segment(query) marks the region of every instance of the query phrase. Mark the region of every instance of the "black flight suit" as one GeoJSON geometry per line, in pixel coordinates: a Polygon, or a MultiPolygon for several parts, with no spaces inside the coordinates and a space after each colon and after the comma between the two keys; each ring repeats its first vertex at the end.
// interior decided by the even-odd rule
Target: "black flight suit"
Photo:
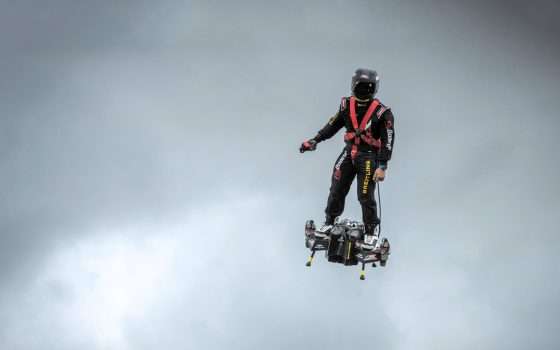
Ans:
{"type": "MultiPolygon", "coordinates": [[[[362,208],[362,217],[365,225],[366,233],[372,234],[374,229],[379,223],[375,198],[374,199],[375,183],[372,178],[377,167],[386,169],[392,153],[395,135],[394,128],[394,116],[389,108],[380,103],[374,112],[365,130],[371,129],[372,138],[381,140],[379,149],[362,141],[358,147],[358,151],[354,160],[351,157],[352,141],[347,141],[345,147],[335,163],[332,176],[329,196],[325,211],[327,224],[332,224],[335,218],[343,213],[345,200],[355,176],[359,179],[357,188],[358,198],[362,208]]],[[[344,97],[338,111],[318,133],[314,140],[318,142],[331,138],[344,126],[347,132],[353,132],[354,130],[350,116],[350,97],[344,97]]],[[[373,99],[356,99],[356,110],[357,120],[359,126],[373,99]]]]}

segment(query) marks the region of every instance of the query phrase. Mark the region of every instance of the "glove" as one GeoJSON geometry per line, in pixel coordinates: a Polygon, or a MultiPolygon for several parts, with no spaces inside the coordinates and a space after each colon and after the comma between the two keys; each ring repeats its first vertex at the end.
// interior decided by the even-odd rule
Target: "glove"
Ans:
{"type": "Polygon", "coordinates": [[[373,180],[377,182],[381,182],[384,180],[385,176],[385,170],[381,168],[377,168],[375,171],[373,178],[373,180]]]}
{"type": "Polygon", "coordinates": [[[305,141],[301,144],[300,149],[300,153],[303,153],[307,151],[312,151],[316,150],[317,145],[317,141],[313,139],[312,139],[305,141]]]}

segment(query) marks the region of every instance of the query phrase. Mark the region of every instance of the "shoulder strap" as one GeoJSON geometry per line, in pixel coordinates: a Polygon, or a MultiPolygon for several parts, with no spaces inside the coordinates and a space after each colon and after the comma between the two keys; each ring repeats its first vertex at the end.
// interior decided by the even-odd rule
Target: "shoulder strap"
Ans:
{"type": "Polygon", "coordinates": [[[350,117],[354,130],[357,130],[359,126],[358,126],[356,110],[356,102],[354,96],[351,96],[350,99],[350,117]]]}
{"type": "Polygon", "coordinates": [[[374,112],[379,105],[380,103],[380,101],[376,99],[374,99],[368,108],[368,109],[364,117],[361,122],[360,128],[363,130],[365,129],[367,124],[371,118],[374,112]]]}
{"type": "Polygon", "coordinates": [[[365,114],[359,126],[358,125],[356,110],[356,101],[353,95],[350,99],[350,117],[354,130],[358,130],[359,127],[363,131],[371,118],[376,109],[380,105],[380,101],[376,99],[373,100],[365,114]]]}

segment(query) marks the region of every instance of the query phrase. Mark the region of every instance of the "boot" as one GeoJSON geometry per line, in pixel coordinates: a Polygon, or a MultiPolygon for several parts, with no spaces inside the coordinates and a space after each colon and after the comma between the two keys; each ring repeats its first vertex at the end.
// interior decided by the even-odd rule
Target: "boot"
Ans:
{"type": "Polygon", "coordinates": [[[331,231],[334,226],[335,222],[335,218],[333,218],[329,216],[327,216],[325,220],[325,222],[316,232],[316,236],[323,237],[325,237],[330,234],[331,231]]]}
{"type": "Polygon", "coordinates": [[[379,238],[379,228],[378,224],[366,224],[365,226],[364,239],[363,237],[362,249],[367,250],[373,250],[375,247],[379,238]]]}

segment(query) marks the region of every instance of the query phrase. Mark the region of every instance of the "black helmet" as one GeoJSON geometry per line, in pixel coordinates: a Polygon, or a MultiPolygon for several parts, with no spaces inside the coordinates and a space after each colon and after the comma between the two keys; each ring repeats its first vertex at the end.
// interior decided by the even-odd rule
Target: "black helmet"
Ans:
{"type": "Polygon", "coordinates": [[[352,78],[351,88],[352,92],[356,97],[361,98],[369,98],[376,94],[379,88],[379,77],[376,71],[368,69],[362,68],[358,68],[355,72],[352,78]]]}

